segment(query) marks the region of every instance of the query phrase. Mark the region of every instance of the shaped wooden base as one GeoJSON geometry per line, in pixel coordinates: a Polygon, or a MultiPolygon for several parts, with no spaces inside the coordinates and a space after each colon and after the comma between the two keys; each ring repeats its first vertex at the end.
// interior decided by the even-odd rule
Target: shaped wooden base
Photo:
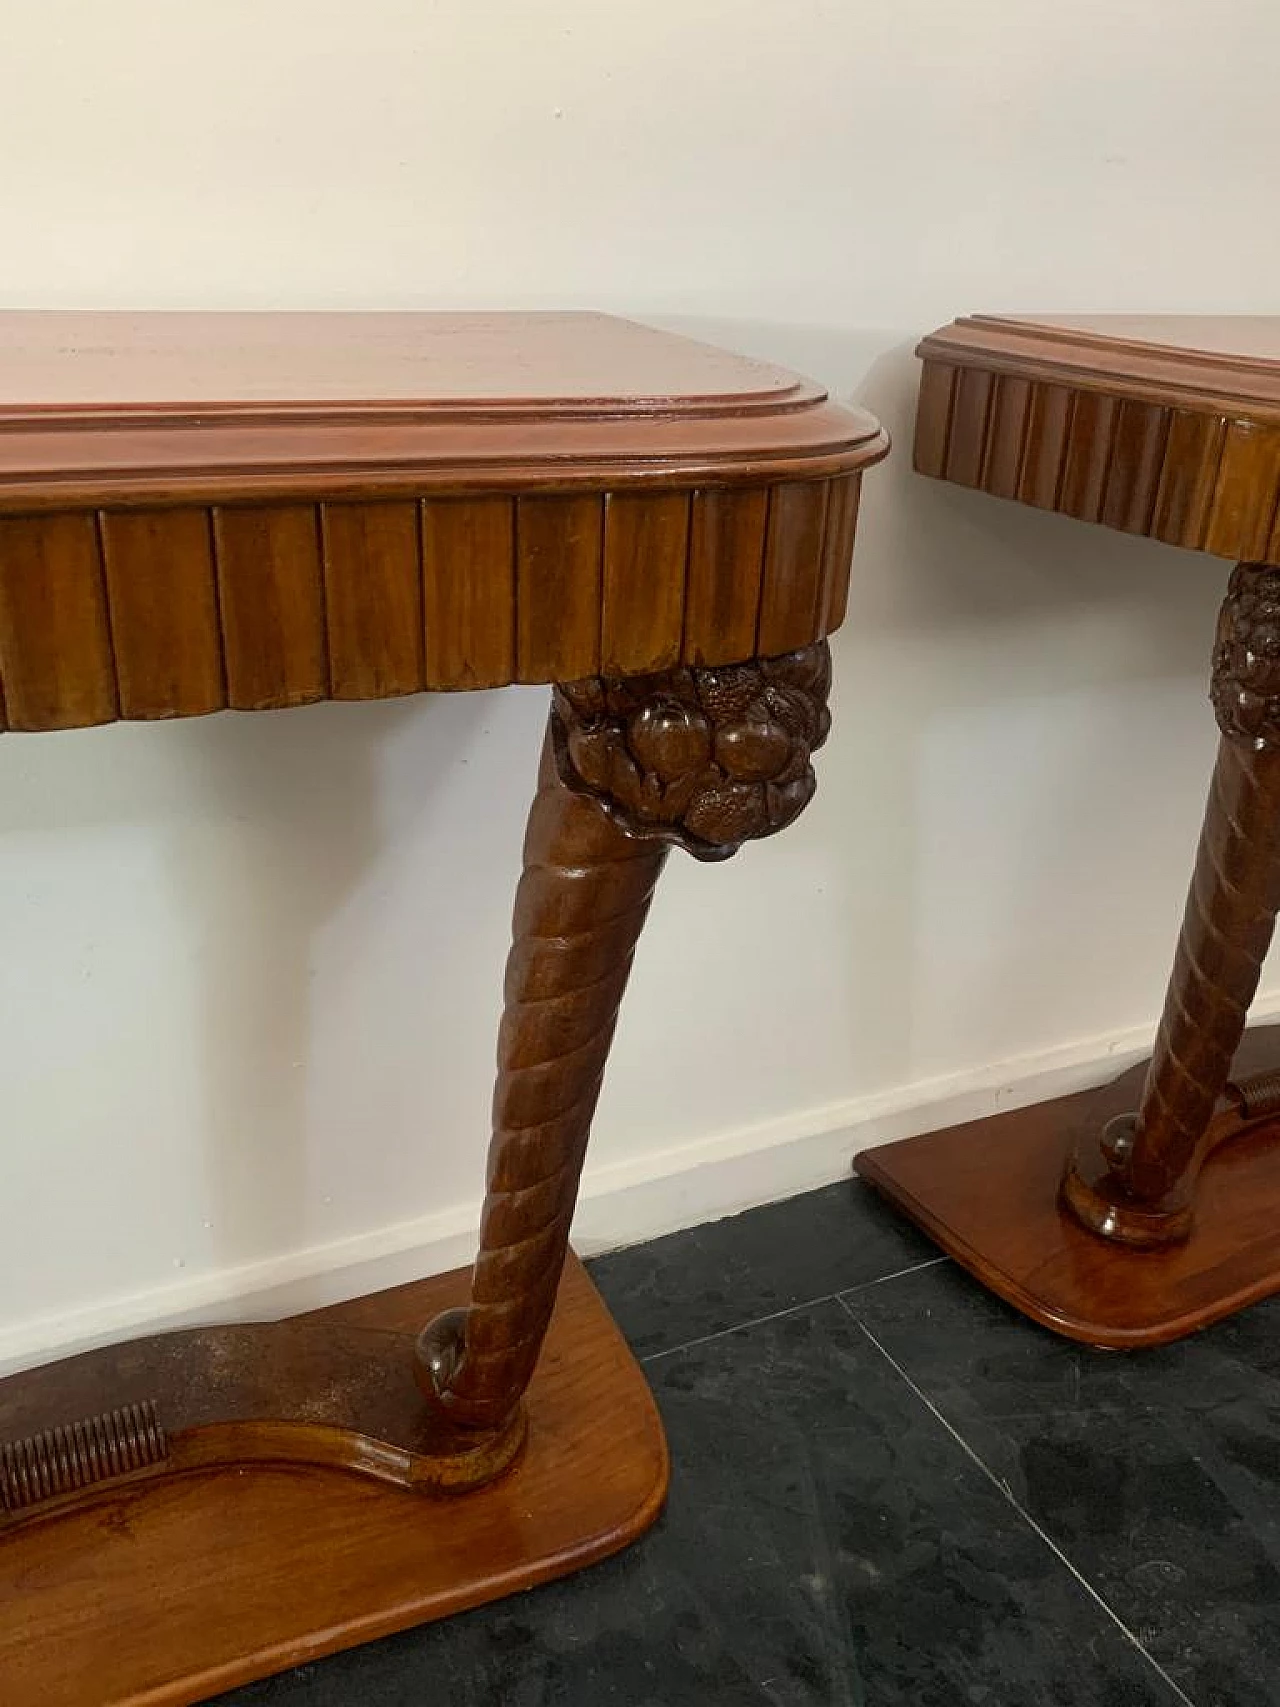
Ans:
{"type": "MultiPolygon", "coordinates": [[[[1077,1137],[1138,1106],[1146,1067],[1141,1063],[1108,1086],[862,1152],[853,1167],[985,1285],[1041,1324],[1075,1340],[1114,1349],[1165,1343],[1184,1336],[1280,1289],[1280,1123],[1255,1129],[1216,1151],[1206,1163],[1196,1188],[1193,1226],[1187,1242],[1157,1249],[1130,1249],[1089,1232],[1058,1204],[1065,1158],[1077,1137]]],[[[1248,1031],[1234,1063],[1238,1075],[1258,1073],[1280,1060],[1280,1026],[1248,1031]]]]}
{"type": "MultiPolygon", "coordinates": [[[[665,1496],[669,1468],[661,1424],[643,1376],[585,1272],[571,1255],[538,1369],[526,1396],[527,1438],[513,1466],[492,1483],[463,1493],[439,1494],[399,1485],[364,1464],[358,1472],[289,1458],[285,1431],[245,1438],[245,1459],[229,1462],[224,1439],[217,1461],[138,1470],[136,1480],[110,1484],[0,1526],[0,1702],[9,1707],[185,1707],[236,1685],[408,1626],[441,1617],[573,1571],[623,1548],[654,1522],[665,1496]]],[[[301,1327],[327,1329],[343,1369],[371,1329],[397,1345],[439,1311],[466,1303],[469,1275],[460,1271],[294,1320],[301,1327]]],[[[0,1405],[15,1415],[27,1408],[23,1392],[51,1383],[48,1371],[0,1381],[0,1405]]],[[[105,1384],[93,1409],[108,1413],[122,1402],[105,1384]]],[[[318,1405],[324,1402],[323,1364],[312,1368],[318,1405]]],[[[151,1438],[150,1456],[158,1461],[162,1444],[151,1438]]]]}

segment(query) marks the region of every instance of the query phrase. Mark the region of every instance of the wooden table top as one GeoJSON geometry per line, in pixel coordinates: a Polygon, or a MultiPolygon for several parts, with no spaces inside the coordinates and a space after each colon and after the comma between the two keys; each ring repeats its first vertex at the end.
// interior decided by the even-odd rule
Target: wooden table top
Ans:
{"type": "Polygon", "coordinates": [[[768,364],[615,317],[583,312],[470,313],[36,312],[0,314],[0,408],[120,405],[228,407],[247,402],[382,402],[515,408],[608,403],[642,410],[675,398],[680,403],[749,403],[814,393],[813,387],[768,364]]]}
{"type": "Polygon", "coordinates": [[[456,688],[634,673],[778,654],[820,640],[843,616],[861,472],[888,450],[877,422],[788,370],[601,314],[273,314],[0,312],[0,727],[31,729],[456,688]]]}
{"type": "Polygon", "coordinates": [[[928,336],[918,348],[925,365],[916,425],[915,464],[921,472],[1030,504],[1228,558],[1276,562],[1280,554],[1280,316],[968,316],[928,336]]]}
{"type": "Polygon", "coordinates": [[[473,490],[494,484],[551,487],[642,483],[658,467],[666,478],[747,478],[759,473],[831,474],[863,465],[881,441],[878,425],[863,413],[830,403],[822,389],[784,369],[624,320],[591,313],[433,314],[12,313],[0,313],[0,510],[131,499],[217,496],[220,501],[312,489],[332,497],[340,481],[360,491],[473,490]]]}

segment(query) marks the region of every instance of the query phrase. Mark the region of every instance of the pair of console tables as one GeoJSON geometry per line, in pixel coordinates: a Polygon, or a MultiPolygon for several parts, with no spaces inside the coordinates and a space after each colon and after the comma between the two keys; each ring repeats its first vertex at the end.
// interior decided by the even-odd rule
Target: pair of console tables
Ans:
{"type": "MultiPolygon", "coordinates": [[[[37,730],[526,682],[552,684],[552,705],[517,892],[479,1256],[473,1269],[275,1325],[198,1330],[110,1348],[0,1381],[0,1698],[8,1707],[184,1704],[309,1657],[536,1583],[618,1549],[653,1521],[666,1490],[666,1446],[645,1382],[566,1243],[589,1129],[634,948],[669,846],[716,860],[792,821],[813,794],[811,755],[827,735],[828,636],[843,620],[862,473],[888,450],[877,423],[787,372],[630,324],[591,315],[429,316],[0,314],[0,729],[37,730]]],[[[988,1283],[1045,1323],[1105,1345],[1171,1337],[1280,1286],[1280,1175],[1267,1149],[1280,1075],[1229,1078],[1280,894],[1280,525],[1280,341],[1276,323],[968,320],[927,339],[915,458],[924,474],[1239,559],[1214,650],[1214,698],[1224,736],[1186,922],[1150,1073],[1083,1096],[863,1154],[860,1168],[988,1283]]],[[[1268,1058],[1265,1032],[1239,1054],[1246,1070],[1268,1058]]]]}

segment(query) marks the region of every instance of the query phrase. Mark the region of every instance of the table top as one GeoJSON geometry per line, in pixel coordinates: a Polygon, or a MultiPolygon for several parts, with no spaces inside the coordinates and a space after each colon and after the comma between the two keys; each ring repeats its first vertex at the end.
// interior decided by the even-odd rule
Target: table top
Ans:
{"type": "Polygon", "coordinates": [[[1110,313],[1085,315],[1003,316],[986,317],[991,323],[1008,328],[1024,327],[1031,332],[1044,328],[1056,333],[1135,345],[1149,345],[1182,356],[1206,353],[1280,365],[1280,316],[1145,315],[1110,313]]]}
{"type": "Polygon", "coordinates": [[[0,312],[0,510],[63,503],[69,491],[90,502],[217,495],[224,500],[308,488],[331,494],[342,479],[368,490],[475,488],[494,479],[529,486],[591,485],[606,471],[615,485],[645,479],[659,460],[667,476],[731,477],[759,472],[831,473],[861,465],[884,447],[878,423],[859,411],[831,403],[821,388],[784,369],[621,319],[593,313],[136,313],[0,312]]]}
{"type": "Polygon", "coordinates": [[[604,406],[625,410],[724,404],[748,407],[817,393],[813,385],[769,364],[612,316],[587,312],[435,313],[110,312],[32,311],[0,313],[0,410],[104,408],[114,412],[132,403],[160,411],[220,410],[252,403],[358,403],[530,411],[604,406]]]}
{"type": "Polygon", "coordinates": [[[597,314],[237,314],[0,312],[0,728],[40,729],[413,692],[644,673],[778,655],[823,639],[844,617],[861,472],[888,450],[879,424],[790,371],[647,327],[597,314]]]}
{"type": "Polygon", "coordinates": [[[916,425],[915,460],[919,471],[1000,496],[1229,558],[1275,561],[1280,554],[1280,316],[1031,315],[964,317],[924,338],[918,350],[925,365],[916,425]]]}

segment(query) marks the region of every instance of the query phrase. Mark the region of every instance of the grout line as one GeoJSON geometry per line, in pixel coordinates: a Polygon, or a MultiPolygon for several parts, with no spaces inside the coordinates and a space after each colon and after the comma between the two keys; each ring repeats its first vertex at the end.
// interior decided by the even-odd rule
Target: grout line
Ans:
{"type": "Polygon", "coordinates": [[[871,1331],[852,1312],[840,1299],[842,1307],[874,1347],[982,1473],[997,1489],[1013,1509],[1066,1568],[1091,1598],[1169,1687],[1183,1707],[1196,1707],[1191,1700],[1047,1533],[1014,1496],[1006,1484],[1000,1480],[871,1331]]]}
{"type": "Polygon", "coordinates": [[[640,1357],[637,1361],[646,1364],[710,1343],[741,1331],[785,1318],[823,1304],[839,1301],[837,1294],[833,1293],[804,1301],[772,1313],[743,1321],[734,1325],[640,1357]]]}
{"type": "Polygon", "coordinates": [[[869,1281],[845,1289],[837,1295],[842,1301],[878,1286],[951,1261],[947,1255],[939,1255],[869,1281]]]}
{"type": "Polygon", "coordinates": [[[743,1329],[752,1328],[818,1305],[841,1300],[843,1296],[862,1292],[877,1285],[950,1261],[949,1257],[941,1255],[846,1289],[845,1294],[835,1293],[818,1296],[766,1315],[748,1319],[725,1328],[640,1357],[639,1362],[648,1363],[719,1339],[743,1329]]]}

